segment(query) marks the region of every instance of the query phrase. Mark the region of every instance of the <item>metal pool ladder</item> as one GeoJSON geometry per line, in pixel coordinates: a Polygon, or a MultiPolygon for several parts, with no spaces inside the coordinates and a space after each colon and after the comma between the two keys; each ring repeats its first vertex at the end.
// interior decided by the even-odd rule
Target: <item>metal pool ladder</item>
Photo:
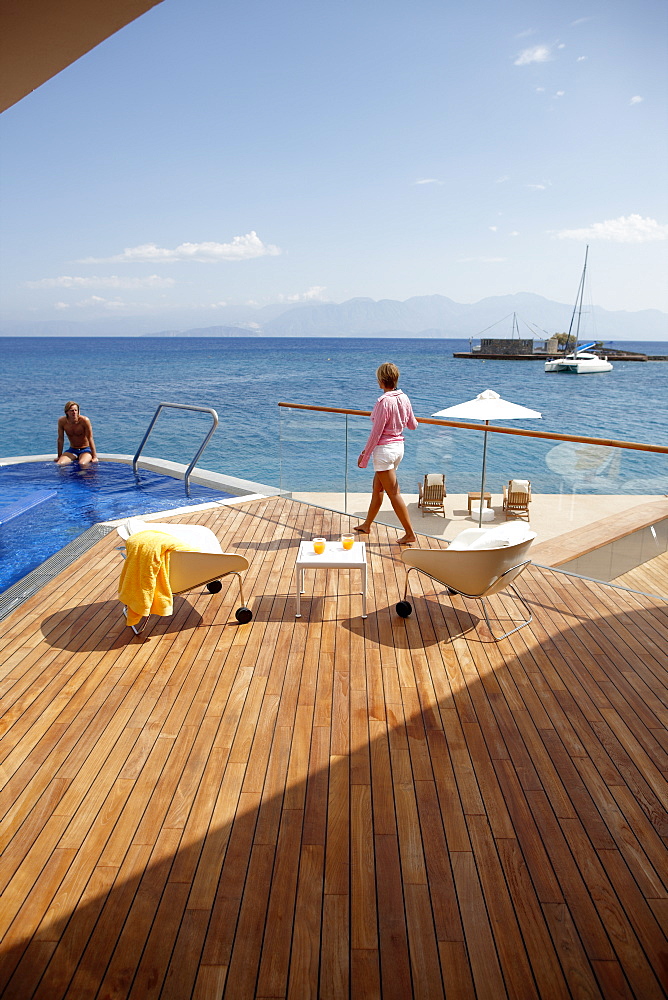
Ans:
{"type": "Polygon", "coordinates": [[[212,408],[185,404],[178,404],[167,402],[161,402],[155,412],[142,441],[133,459],[132,466],[135,474],[137,470],[137,463],[144,446],[162,409],[166,407],[177,409],[203,412],[211,414],[213,424],[187,469],[184,476],[186,492],[189,493],[189,482],[190,476],[197,462],[207,445],[219,423],[219,419],[216,410],[212,408]]]}

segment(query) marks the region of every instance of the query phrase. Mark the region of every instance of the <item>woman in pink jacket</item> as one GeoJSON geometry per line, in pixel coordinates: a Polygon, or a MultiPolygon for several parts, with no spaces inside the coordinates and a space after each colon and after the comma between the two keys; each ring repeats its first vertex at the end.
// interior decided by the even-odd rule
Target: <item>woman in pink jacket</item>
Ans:
{"type": "Polygon", "coordinates": [[[416,429],[418,425],[409,398],[397,387],[400,371],[393,363],[384,363],[377,370],[376,375],[383,394],[377,401],[371,415],[372,429],[365,447],[358,459],[358,467],[365,468],[372,457],[374,471],[373,490],[369,508],[364,522],[353,530],[367,535],[383,501],[383,492],[387,493],[393,508],[406,533],[397,542],[408,545],[413,544],[416,540],[406,505],[402,497],[396,474],[396,470],[403,456],[404,450],[403,428],[416,429]]]}

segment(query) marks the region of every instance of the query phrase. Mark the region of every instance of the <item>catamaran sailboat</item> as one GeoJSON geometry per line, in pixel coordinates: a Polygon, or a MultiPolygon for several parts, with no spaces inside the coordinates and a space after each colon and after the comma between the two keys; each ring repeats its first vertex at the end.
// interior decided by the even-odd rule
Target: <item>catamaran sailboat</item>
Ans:
{"type": "Polygon", "coordinates": [[[589,349],[595,346],[595,342],[577,347],[579,337],[588,253],[588,245],[586,248],[584,265],[569,329],[567,344],[570,340],[576,316],[577,314],[577,322],[575,334],[575,349],[569,354],[560,358],[551,359],[545,362],[544,372],[564,372],[576,374],[603,373],[612,370],[613,366],[605,357],[600,357],[594,353],[587,353],[589,349]]]}
{"type": "Polygon", "coordinates": [[[596,345],[592,344],[585,345],[580,349],[562,358],[551,360],[545,362],[545,372],[557,371],[577,374],[598,373],[610,371],[614,366],[604,357],[600,357],[594,353],[588,353],[588,349],[596,345]]]}

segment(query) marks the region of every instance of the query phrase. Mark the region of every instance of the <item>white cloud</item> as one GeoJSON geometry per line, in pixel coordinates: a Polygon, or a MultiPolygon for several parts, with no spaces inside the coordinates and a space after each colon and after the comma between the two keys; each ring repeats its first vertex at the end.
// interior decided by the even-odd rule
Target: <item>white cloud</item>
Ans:
{"type": "Polygon", "coordinates": [[[497,226],[490,226],[488,227],[490,231],[495,232],[497,231],[497,226]]]}
{"type": "Polygon", "coordinates": [[[542,191],[546,189],[551,186],[552,181],[548,181],[543,183],[533,183],[525,185],[530,189],[536,191],[542,191]]]}
{"type": "Polygon", "coordinates": [[[183,243],[173,249],[160,248],[154,242],[131,248],[126,248],[122,253],[109,258],[89,258],[81,262],[88,263],[119,262],[128,263],[170,263],[186,261],[207,262],[215,262],[251,259],[268,255],[278,255],[282,252],[279,247],[263,243],[254,230],[245,235],[234,237],[230,243],[205,242],[201,243],[183,243]]]}
{"type": "Polygon", "coordinates": [[[545,92],[545,88],[543,87],[536,87],[535,89],[536,93],[543,93],[545,92]]]}
{"type": "Polygon", "coordinates": [[[92,276],[88,277],[63,275],[56,278],[46,278],[25,282],[26,287],[37,288],[93,288],[126,289],[149,288],[163,288],[173,286],[176,281],[172,278],[166,278],[155,275],[148,276],[144,278],[119,277],[114,275],[105,277],[99,276],[92,276]]]}
{"type": "Polygon", "coordinates": [[[495,182],[496,184],[500,184],[508,182],[510,179],[509,175],[505,175],[498,177],[495,182]]]}
{"type": "Polygon", "coordinates": [[[560,90],[554,94],[554,98],[560,98],[564,96],[566,91],[560,90]]]}
{"type": "Polygon", "coordinates": [[[586,16],[575,20],[571,22],[571,26],[577,26],[581,24],[585,23],[591,20],[591,17],[586,16]]]}
{"type": "Polygon", "coordinates": [[[313,286],[303,294],[303,299],[308,300],[324,300],[324,293],[326,289],[325,286],[313,286]]]}
{"type": "Polygon", "coordinates": [[[607,240],[617,242],[634,243],[658,241],[668,239],[668,226],[650,218],[643,218],[637,214],[633,214],[626,217],[596,223],[586,228],[559,231],[555,234],[558,239],[593,240],[607,240]]]}
{"type": "Polygon", "coordinates": [[[528,37],[536,33],[534,28],[526,29],[515,36],[518,39],[528,37]]]}
{"type": "Polygon", "coordinates": [[[636,95],[631,98],[628,104],[632,106],[637,104],[642,103],[643,99],[641,96],[636,95]]]}
{"type": "Polygon", "coordinates": [[[426,185],[428,184],[443,185],[444,182],[440,180],[432,178],[426,178],[422,179],[419,179],[414,182],[415,185],[426,185]]]}
{"type": "Polygon", "coordinates": [[[533,63],[540,63],[550,61],[551,57],[550,47],[546,45],[538,45],[523,50],[514,61],[514,65],[519,66],[527,65],[533,63]]]}
{"type": "Polygon", "coordinates": [[[581,62],[579,61],[584,61],[588,58],[585,56],[578,56],[576,61],[581,62]]]}
{"type": "Polygon", "coordinates": [[[516,237],[519,236],[519,232],[515,230],[513,231],[511,231],[509,235],[512,237],[516,237]]]}
{"type": "Polygon", "coordinates": [[[278,302],[296,302],[319,301],[326,301],[324,293],[326,289],[325,286],[313,286],[305,292],[288,295],[279,294],[277,298],[278,302]]]}
{"type": "Polygon", "coordinates": [[[557,46],[558,49],[561,50],[565,48],[565,43],[559,43],[557,46]]]}

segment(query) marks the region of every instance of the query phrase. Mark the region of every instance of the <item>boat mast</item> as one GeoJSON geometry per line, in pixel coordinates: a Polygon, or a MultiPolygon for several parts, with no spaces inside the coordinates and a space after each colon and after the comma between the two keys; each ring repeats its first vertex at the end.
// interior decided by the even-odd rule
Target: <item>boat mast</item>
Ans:
{"type": "Polygon", "coordinates": [[[577,312],[577,323],[575,337],[575,343],[572,353],[575,356],[579,339],[579,333],[586,273],[588,254],[588,244],[586,247],[584,265],[569,328],[566,350],[567,351],[576,314],[577,312]]]}

